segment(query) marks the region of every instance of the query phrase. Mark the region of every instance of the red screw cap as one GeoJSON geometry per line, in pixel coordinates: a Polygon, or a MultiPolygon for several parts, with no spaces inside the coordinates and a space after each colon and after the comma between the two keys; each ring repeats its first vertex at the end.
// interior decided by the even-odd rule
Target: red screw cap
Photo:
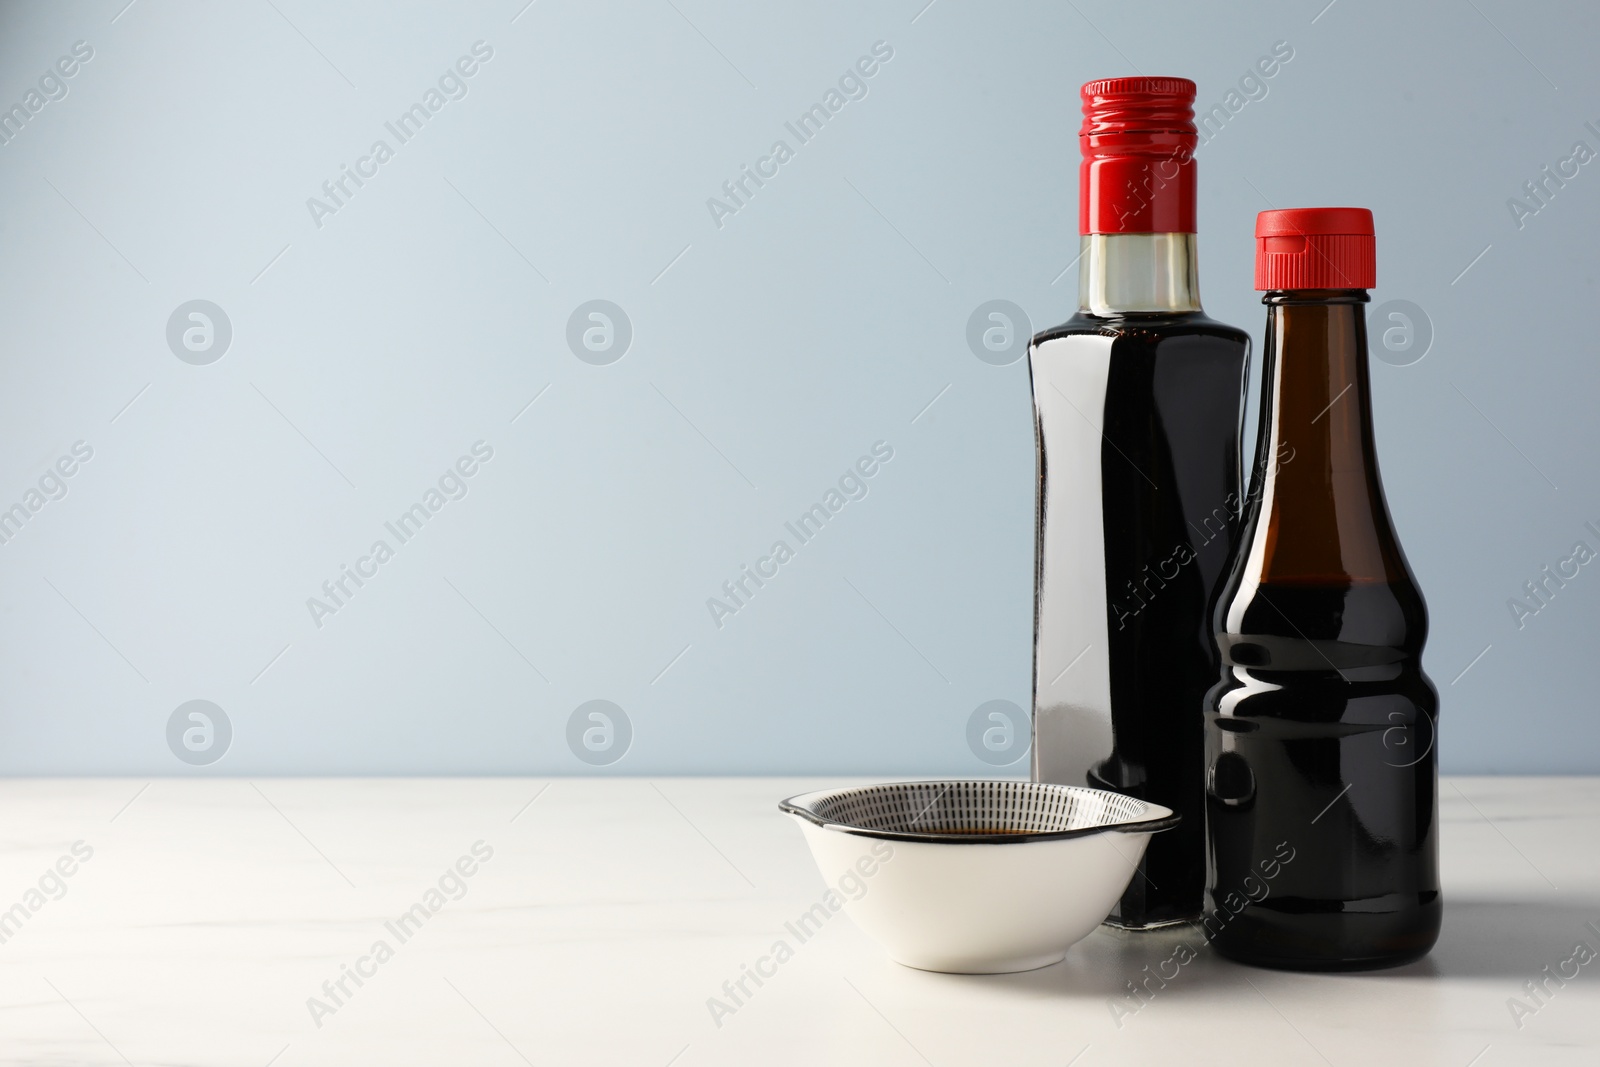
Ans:
{"type": "Polygon", "coordinates": [[[1195,165],[1193,157],[1197,142],[1193,108],[1196,86],[1189,79],[1165,77],[1125,77],[1089,81],[1081,89],[1083,121],[1080,131],[1080,232],[1084,234],[1145,233],[1195,233],[1195,165]]]}
{"type": "Polygon", "coordinates": [[[1259,291],[1310,289],[1374,289],[1376,282],[1374,225],[1370,210],[1363,208],[1331,207],[1274,210],[1259,212],[1255,231],[1256,241],[1255,287],[1259,291]]]}

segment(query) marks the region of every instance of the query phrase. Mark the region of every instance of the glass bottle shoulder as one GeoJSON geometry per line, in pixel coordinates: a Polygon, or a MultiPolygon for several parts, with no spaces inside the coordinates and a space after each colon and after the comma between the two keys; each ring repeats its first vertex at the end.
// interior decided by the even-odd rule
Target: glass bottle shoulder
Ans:
{"type": "Polygon", "coordinates": [[[1032,347],[1038,347],[1054,340],[1076,336],[1126,337],[1147,342],[1157,342],[1170,338],[1214,338],[1223,343],[1245,348],[1250,344],[1250,335],[1245,331],[1211,318],[1203,310],[1165,313],[1142,312],[1102,316],[1080,311],[1067,321],[1037,333],[1032,340],[1032,347]]]}

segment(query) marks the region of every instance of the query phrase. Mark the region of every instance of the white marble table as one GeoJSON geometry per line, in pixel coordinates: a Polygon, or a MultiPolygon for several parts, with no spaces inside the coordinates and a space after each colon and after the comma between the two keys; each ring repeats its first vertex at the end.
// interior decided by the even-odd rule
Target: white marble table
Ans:
{"type": "Polygon", "coordinates": [[[994,978],[935,975],[893,965],[843,917],[833,919],[731,1013],[715,1020],[706,1002],[762,955],[823,889],[798,832],[774,807],[781,796],[834,783],[816,779],[613,779],[529,780],[16,780],[0,782],[0,910],[0,1064],[354,1065],[359,1064],[910,1065],[1305,1064],[1467,1067],[1600,1063],[1600,961],[1571,963],[1578,942],[1600,951],[1600,779],[1456,779],[1443,784],[1445,924],[1439,947],[1421,964],[1372,976],[1309,976],[1244,969],[1213,956],[1194,932],[1137,937],[1099,930],[1055,967],[994,978]],[[1200,952],[1156,997],[1131,1012],[1123,983],[1183,942],[1200,952]],[[1546,967],[1571,974],[1535,1000],[1524,986],[1546,967]],[[398,922],[417,903],[428,917],[398,922]]]}

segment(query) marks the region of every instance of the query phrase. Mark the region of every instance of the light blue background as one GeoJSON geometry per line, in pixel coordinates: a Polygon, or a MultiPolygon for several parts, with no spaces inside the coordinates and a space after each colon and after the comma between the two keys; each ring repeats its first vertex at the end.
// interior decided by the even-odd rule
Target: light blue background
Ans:
{"type": "Polygon", "coordinates": [[[992,773],[967,747],[968,716],[986,700],[1029,703],[1033,446],[1026,366],[981,363],[964,340],[972,309],[994,297],[1016,301],[1042,329],[1075,307],[1078,84],[1132,72],[1191,76],[1209,108],[1281,40],[1294,57],[1200,150],[1202,289],[1210,313],[1259,334],[1264,315],[1251,288],[1253,215],[1267,206],[1366,204],[1377,214],[1381,301],[1409,299],[1425,310],[1436,336],[1420,363],[1372,365],[1378,437],[1391,508],[1434,617],[1426,664],[1442,693],[1442,765],[1449,772],[1600,772],[1596,641],[1600,569],[1587,567],[1519,630],[1506,602],[1600,523],[1594,324],[1600,162],[1587,165],[1519,230],[1506,201],[1600,126],[1599,15],[1587,5],[1333,3],[727,3],[703,0],[337,6],[292,0],[225,4],[8,5],[0,22],[0,105],[9,106],[80,39],[95,55],[0,153],[0,506],[10,506],[78,439],[95,455],[0,552],[0,771],[7,773],[591,773],[567,746],[567,719],[583,701],[613,700],[632,721],[631,749],[601,773],[992,773]],[[705,604],[880,439],[895,450],[870,487],[718,630],[705,604]],[[305,603],[479,439],[495,458],[335,616],[316,628],[305,603]],[[315,226],[306,203],[480,39],[494,56],[336,215],[315,226]],[[715,226],[705,201],[769,146],[879,40],[894,58],[734,216],[715,226]],[[177,360],[164,339],[168,315],[192,298],[216,301],[232,320],[232,347],[208,367],[177,360]],[[193,698],[225,708],[234,737],[220,762],[193,769],[167,749],[167,718],[193,698]],[[625,308],[635,338],[611,366],[581,363],[564,340],[573,309],[599,297],[625,308]]]}

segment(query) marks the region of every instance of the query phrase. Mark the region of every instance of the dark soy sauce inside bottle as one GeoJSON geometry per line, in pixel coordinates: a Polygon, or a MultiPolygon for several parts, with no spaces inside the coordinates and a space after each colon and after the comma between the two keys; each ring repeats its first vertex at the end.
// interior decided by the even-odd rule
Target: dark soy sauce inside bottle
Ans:
{"type": "MultiPolygon", "coordinates": [[[[1105,603],[1103,628],[1081,644],[1104,640],[1103,672],[1088,654],[1061,680],[1099,691],[1072,704],[1081,719],[1100,718],[1104,735],[1081,729],[1075,753],[1093,759],[1069,783],[1110,790],[1168,806],[1182,817],[1177,826],[1151,839],[1142,864],[1110,918],[1113,925],[1142,928],[1195,919],[1202,909],[1205,876],[1202,701],[1218,670],[1206,612],[1225,570],[1242,492],[1237,461],[1243,384],[1248,358],[1248,336],[1197,311],[1169,314],[1082,314],[1034,340],[1034,371],[1041,382],[1055,375],[1054,362],[1107,362],[1104,393],[1089,399],[1042,396],[1041,454],[1044,464],[1069,459],[1052,453],[1048,419],[1055,407],[1094,404],[1103,435],[1088,455],[1099,468],[1100,499],[1092,502],[1103,531],[1102,554],[1095,560],[1083,546],[1081,562],[1103,569],[1085,604],[1105,603]]],[[[1076,638],[1057,644],[1062,663],[1080,650],[1076,638]]],[[[1038,673],[1041,688],[1061,672],[1054,662],[1038,673]]],[[[1077,590],[1059,586],[1058,596],[1077,596],[1077,590]]],[[[1055,508],[1081,507],[1061,499],[1055,508]]],[[[1057,422],[1077,419],[1070,409],[1057,422]]]]}
{"type": "Polygon", "coordinates": [[[1373,279],[1371,214],[1358,208],[1264,212],[1258,226],[1258,288],[1267,288],[1268,330],[1257,460],[1242,535],[1213,616],[1223,671],[1206,702],[1208,871],[1206,935],[1227,957],[1262,966],[1311,970],[1361,969],[1402,964],[1426,955],[1438,936],[1442,911],[1438,872],[1437,693],[1419,663],[1428,628],[1425,603],[1395,536],[1378,473],[1373,438],[1364,313],[1373,279]]]}

